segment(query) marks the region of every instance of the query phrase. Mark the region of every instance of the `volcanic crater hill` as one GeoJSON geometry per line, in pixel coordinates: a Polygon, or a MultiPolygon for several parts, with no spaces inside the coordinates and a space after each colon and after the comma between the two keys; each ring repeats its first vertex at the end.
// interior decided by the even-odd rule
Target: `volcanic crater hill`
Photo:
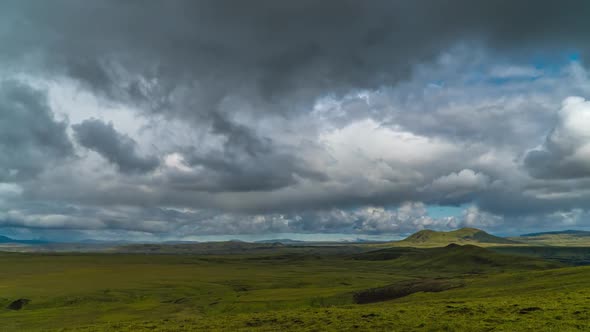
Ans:
{"type": "Polygon", "coordinates": [[[383,246],[410,247],[443,247],[452,244],[458,244],[463,245],[468,244],[480,246],[494,246],[517,245],[522,245],[522,243],[517,241],[492,235],[482,230],[474,228],[463,228],[456,230],[447,232],[430,230],[422,230],[409,236],[405,239],[400,241],[390,242],[383,246]]]}

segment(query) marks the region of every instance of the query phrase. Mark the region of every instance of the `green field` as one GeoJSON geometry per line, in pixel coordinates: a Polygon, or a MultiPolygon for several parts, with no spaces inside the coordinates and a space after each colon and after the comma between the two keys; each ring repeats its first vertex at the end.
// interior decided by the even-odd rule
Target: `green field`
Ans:
{"type": "Polygon", "coordinates": [[[511,238],[513,240],[535,246],[561,246],[584,247],[590,246],[590,232],[574,231],[566,232],[561,233],[557,232],[551,233],[542,233],[538,235],[530,236],[523,236],[511,238]]]}
{"type": "Polygon", "coordinates": [[[324,249],[280,248],[275,251],[217,255],[168,254],[84,254],[0,253],[0,307],[4,308],[17,299],[32,300],[20,310],[0,309],[0,331],[368,331],[565,331],[590,330],[590,267],[571,267],[562,263],[523,256],[512,256],[473,246],[450,246],[434,249],[400,248],[356,252],[345,246],[339,254],[333,247],[324,249]]]}

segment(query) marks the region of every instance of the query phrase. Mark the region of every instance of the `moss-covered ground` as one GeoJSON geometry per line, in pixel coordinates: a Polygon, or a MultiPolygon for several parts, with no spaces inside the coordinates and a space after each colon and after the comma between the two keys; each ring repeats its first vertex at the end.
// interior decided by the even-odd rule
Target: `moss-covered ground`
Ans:
{"type": "Polygon", "coordinates": [[[570,267],[529,257],[510,256],[471,246],[419,250],[394,255],[343,254],[339,255],[272,254],[208,255],[76,254],[0,254],[0,331],[447,331],[590,331],[590,266],[570,267]],[[355,304],[355,294],[370,289],[387,289],[393,294],[400,294],[395,288],[414,288],[411,294],[364,304],[355,304]],[[32,300],[21,310],[4,309],[13,301],[20,298],[32,300]]]}

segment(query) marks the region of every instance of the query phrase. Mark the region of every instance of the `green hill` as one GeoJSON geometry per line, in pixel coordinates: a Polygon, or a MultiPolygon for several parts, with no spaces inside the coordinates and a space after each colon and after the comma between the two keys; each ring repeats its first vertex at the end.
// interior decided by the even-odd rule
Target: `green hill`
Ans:
{"type": "Polygon", "coordinates": [[[423,230],[413,234],[403,240],[394,242],[390,242],[382,246],[416,247],[443,247],[453,243],[463,245],[468,244],[480,246],[518,245],[519,244],[523,244],[517,241],[495,236],[481,230],[474,228],[463,228],[456,230],[447,232],[428,230],[423,230]]]}

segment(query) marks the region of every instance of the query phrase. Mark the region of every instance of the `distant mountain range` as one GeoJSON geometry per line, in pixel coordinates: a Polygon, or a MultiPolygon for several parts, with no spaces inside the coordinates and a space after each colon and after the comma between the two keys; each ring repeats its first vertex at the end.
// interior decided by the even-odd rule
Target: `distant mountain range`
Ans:
{"type": "MultiPolygon", "coordinates": [[[[590,231],[574,230],[553,231],[530,233],[508,238],[496,236],[476,228],[463,228],[452,231],[421,230],[400,241],[386,242],[375,242],[358,239],[354,241],[340,243],[356,244],[371,247],[414,247],[418,248],[443,247],[452,244],[464,245],[468,244],[483,247],[518,246],[570,246],[585,247],[590,246],[590,231]]],[[[148,242],[86,239],[63,243],[58,243],[40,239],[26,240],[18,240],[5,236],[0,235],[0,244],[13,244],[36,245],[43,247],[58,247],[62,245],[68,247],[72,245],[91,246],[103,246],[150,245],[159,246],[163,245],[176,246],[181,245],[194,246],[198,245],[208,249],[212,246],[233,247],[237,246],[268,245],[301,245],[324,244],[337,245],[339,242],[331,242],[303,241],[284,238],[263,240],[252,242],[245,242],[238,240],[215,242],[179,241],[148,242]]]]}
{"type": "Polygon", "coordinates": [[[49,241],[39,240],[18,240],[14,239],[4,236],[0,235],[0,244],[45,244],[49,243],[49,241]]]}
{"type": "Polygon", "coordinates": [[[534,233],[522,234],[521,237],[534,237],[538,236],[555,235],[563,235],[584,236],[590,236],[590,231],[572,230],[566,230],[562,231],[558,231],[540,232],[534,233]]]}
{"type": "Polygon", "coordinates": [[[306,241],[297,240],[289,239],[270,239],[268,240],[263,240],[255,241],[255,243],[259,243],[263,244],[274,243],[290,244],[294,244],[305,243],[306,241]]]}
{"type": "Polygon", "coordinates": [[[540,246],[547,246],[590,247],[590,231],[572,230],[566,230],[564,231],[555,231],[532,233],[524,234],[519,237],[515,237],[511,239],[531,245],[540,246]]]}

